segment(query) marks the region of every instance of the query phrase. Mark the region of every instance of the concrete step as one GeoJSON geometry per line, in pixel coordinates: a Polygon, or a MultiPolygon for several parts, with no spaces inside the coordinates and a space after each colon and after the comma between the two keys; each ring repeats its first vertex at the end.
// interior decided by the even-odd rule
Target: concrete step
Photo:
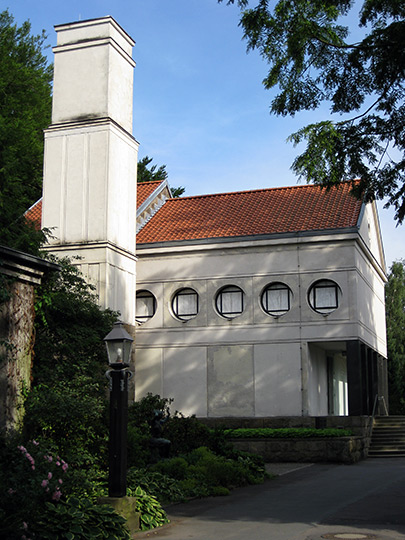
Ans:
{"type": "Polygon", "coordinates": [[[391,416],[384,416],[382,417],[375,417],[372,434],[368,457],[405,457],[405,416],[391,416]]]}

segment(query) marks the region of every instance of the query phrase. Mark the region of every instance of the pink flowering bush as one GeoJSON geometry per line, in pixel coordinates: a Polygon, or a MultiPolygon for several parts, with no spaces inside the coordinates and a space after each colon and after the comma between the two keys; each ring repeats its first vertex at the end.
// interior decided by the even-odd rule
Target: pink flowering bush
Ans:
{"type": "MultiPolygon", "coordinates": [[[[57,504],[64,496],[64,486],[69,465],[59,456],[53,454],[34,439],[25,444],[8,444],[7,452],[3,450],[6,455],[1,456],[2,470],[0,474],[0,538],[4,537],[2,532],[9,529],[20,532],[16,538],[29,538],[30,523],[37,515],[43,511],[47,502],[57,504]]],[[[9,531],[7,538],[14,538],[9,531]]]]}

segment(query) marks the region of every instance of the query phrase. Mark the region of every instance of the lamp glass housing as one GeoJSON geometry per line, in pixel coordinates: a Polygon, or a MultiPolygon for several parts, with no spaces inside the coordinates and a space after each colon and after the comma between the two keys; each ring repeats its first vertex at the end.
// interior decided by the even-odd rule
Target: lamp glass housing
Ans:
{"type": "Polygon", "coordinates": [[[110,333],[104,338],[106,345],[109,363],[113,367],[115,366],[119,368],[129,366],[132,346],[133,339],[125,329],[121,322],[117,322],[110,333]]]}

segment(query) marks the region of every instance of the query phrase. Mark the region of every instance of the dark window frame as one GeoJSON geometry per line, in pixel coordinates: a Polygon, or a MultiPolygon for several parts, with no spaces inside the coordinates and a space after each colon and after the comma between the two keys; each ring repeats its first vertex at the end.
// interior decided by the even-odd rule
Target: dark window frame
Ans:
{"type": "Polygon", "coordinates": [[[272,282],[267,285],[264,289],[261,295],[261,306],[265,313],[269,315],[276,316],[280,316],[290,311],[291,307],[291,302],[292,292],[289,286],[281,282],[272,282]],[[277,310],[269,308],[269,300],[268,293],[273,290],[285,290],[288,292],[287,301],[288,306],[287,309],[281,309],[277,310]]]}
{"type": "Polygon", "coordinates": [[[228,319],[232,319],[243,313],[245,308],[245,304],[244,297],[245,295],[243,290],[239,287],[235,285],[227,285],[219,290],[216,295],[215,300],[215,304],[218,314],[228,319]],[[232,294],[236,294],[240,295],[240,301],[241,307],[240,311],[224,311],[223,306],[223,293],[232,294]]]}
{"type": "Polygon", "coordinates": [[[331,313],[336,310],[339,306],[339,293],[340,289],[338,284],[334,281],[329,279],[323,279],[315,282],[311,287],[309,291],[309,301],[310,305],[315,312],[322,314],[327,314],[331,313]],[[334,291],[334,302],[328,305],[319,306],[319,297],[317,303],[317,292],[323,289],[329,289],[334,291]]]}
{"type": "Polygon", "coordinates": [[[185,287],[177,291],[173,297],[172,302],[172,311],[176,318],[184,322],[192,319],[196,317],[199,311],[199,296],[197,292],[190,287],[185,287]],[[183,313],[179,312],[179,303],[178,301],[180,296],[192,296],[196,298],[196,311],[191,313],[183,313]]]}
{"type": "Polygon", "coordinates": [[[136,311],[135,316],[135,320],[140,324],[142,324],[146,322],[151,319],[155,315],[157,306],[157,302],[156,298],[153,293],[152,294],[149,290],[143,289],[141,290],[136,291],[136,300],[139,298],[152,298],[153,302],[153,313],[150,315],[138,315],[136,311]]]}

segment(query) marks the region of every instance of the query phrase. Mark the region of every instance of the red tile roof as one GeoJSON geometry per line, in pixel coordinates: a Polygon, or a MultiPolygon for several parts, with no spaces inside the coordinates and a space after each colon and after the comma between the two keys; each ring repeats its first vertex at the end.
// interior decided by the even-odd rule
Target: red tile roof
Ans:
{"type": "MultiPolygon", "coordinates": [[[[357,226],[362,203],[350,194],[351,184],[347,182],[328,191],[317,186],[308,185],[188,197],[169,199],[137,235],[137,244],[200,239],[277,234],[345,228],[357,226]]],[[[138,184],[137,208],[157,189],[161,182],[148,182],[138,184]]],[[[26,212],[25,217],[41,226],[42,198],[26,212]]]]}
{"type": "MultiPolygon", "coordinates": [[[[162,181],[153,181],[149,182],[139,183],[137,186],[137,208],[139,208],[144,201],[158,188],[162,181]]],[[[38,228],[40,228],[42,215],[42,197],[33,205],[26,211],[25,215],[26,219],[35,223],[38,228]]]]}
{"type": "Polygon", "coordinates": [[[32,221],[35,227],[38,231],[41,227],[42,211],[42,198],[41,198],[25,212],[25,217],[27,221],[32,221]]]}
{"type": "Polygon", "coordinates": [[[351,183],[347,182],[339,186],[326,190],[314,185],[287,187],[169,199],[137,235],[137,244],[200,239],[291,233],[309,231],[347,228],[357,225],[362,203],[350,193],[351,183]]]}
{"type": "Polygon", "coordinates": [[[137,208],[139,208],[144,201],[157,189],[162,182],[163,181],[149,181],[151,182],[146,182],[138,183],[137,186],[137,208]]]}

